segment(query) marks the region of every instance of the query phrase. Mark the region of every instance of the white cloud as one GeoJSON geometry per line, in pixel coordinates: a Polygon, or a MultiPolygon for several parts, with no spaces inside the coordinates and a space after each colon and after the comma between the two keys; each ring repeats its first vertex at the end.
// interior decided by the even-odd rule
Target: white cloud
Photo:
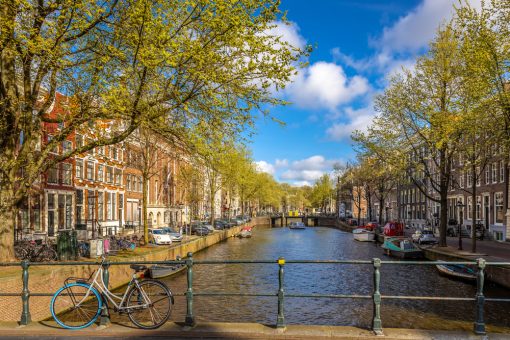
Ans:
{"type": "Polygon", "coordinates": [[[275,167],[271,164],[267,162],[262,160],[263,161],[258,161],[255,163],[258,171],[261,172],[265,172],[269,174],[274,175],[275,171],[275,167]]]}
{"type": "Polygon", "coordinates": [[[296,23],[292,22],[285,23],[280,21],[273,22],[277,26],[267,31],[268,35],[277,36],[281,37],[281,40],[287,42],[292,46],[302,49],[306,46],[306,39],[300,35],[299,31],[299,27],[296,23]]]}
{"type": "Polygon", "coordinates": [[[323,108],[333,111],[342,104],[346,104],[355,98],[368,92],[370,87],[366,78],[358,75],[348,78],[341,66],[334,63],[320,61],[313,64],[304,70],[300,70],[293,83],[288,86],[286,92],[294,103],[303,108],[314,108],[318,109],[323,108]]]}
{"type": "Polygon", "coordinates": [[[372,106],[368,106],[360,109],[354,109],[349,107],[344,110],[343,114],[346,121],[333,124],[333,125],[326,130],[327,137],[333,140],[339,141],[342,140],[349,139],[351,135],[355,130],[359,130],[365,132],[375,116],[375,112],[373,111],[372,106]]]}
{"type": "Polygon", "coordinates": [[[275,168],[283,168],[288,166],[288,160],[286,159],[276,159],[275,162],[275,168]]]}

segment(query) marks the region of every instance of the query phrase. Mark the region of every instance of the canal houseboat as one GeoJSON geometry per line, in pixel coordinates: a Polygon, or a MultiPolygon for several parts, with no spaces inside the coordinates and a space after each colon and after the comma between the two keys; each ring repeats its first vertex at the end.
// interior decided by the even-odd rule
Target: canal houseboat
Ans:
{"type": "Polygon", "coordinates": [[[353,230],[353,239],[359,241],[366,242],[370,242],[374,241],[375,237],[375,232],[364,228],[358,228],[353,230]]]}
{"type": "Polygon", "coordinates": [[[302,222],[291,222],[289,225],[289,229],[306,229],[306,227],[304,223],[302,222]]]}
{"type": "Polygon", "coordinates": [[[411,240],[403,238],[395,237],[387,237],[384,241],[382,247],[386,255],[399,258],[406,259],[412,259],[423,258],[423,251],[416,246],[411,240]]]}
{"type": "Polygon", "coordinates": [[[449,264],[445,262],[445,264],[436,265],[436,267],[440,273],[451,278],[466,281],[474,282],[477,278],[477,273],[475,269],[467,265],[449,264]]]}

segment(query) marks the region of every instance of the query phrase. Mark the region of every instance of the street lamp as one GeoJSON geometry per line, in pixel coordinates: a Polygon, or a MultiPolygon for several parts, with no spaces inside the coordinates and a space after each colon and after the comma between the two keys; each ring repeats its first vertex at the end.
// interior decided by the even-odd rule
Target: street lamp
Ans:
{"type": "Polygon", "coordinates": [[[463,222],[463,213],[462,208],[465,206],[461,200],[458,200],[457,204],[456,205],[459,211],[459,215],[458,234],[459,239],[458,244],[458,250],[463,250],[462,243],[462,236],[461,229],[463,222]]]}

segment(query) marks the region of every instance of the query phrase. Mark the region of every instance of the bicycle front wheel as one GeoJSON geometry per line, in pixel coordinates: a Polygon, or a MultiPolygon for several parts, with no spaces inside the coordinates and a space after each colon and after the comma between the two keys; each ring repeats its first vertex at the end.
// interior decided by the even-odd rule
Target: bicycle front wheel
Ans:
{"type": "Polygon", "coordinates": [[[83,283],[72,283],[61,288],[54,294],[50,306],[51,313],[56,322],[61,326],[68,329],[80,329],[88,327],[97,319],[100,314],[102,306],[102,301],[99,293],[88,285],[83,283]]]}
{"type": "Polygon", "coordinates": [[[171,292],[165,284],[156,280],[144,280],[139,283],[140,289],[135,285],[128,294],[126,305],[128,312],[129,319],[138,327],[144,329],[154,329],[159,327],[167,321],[171,314],[173,299],[171,292]]]}

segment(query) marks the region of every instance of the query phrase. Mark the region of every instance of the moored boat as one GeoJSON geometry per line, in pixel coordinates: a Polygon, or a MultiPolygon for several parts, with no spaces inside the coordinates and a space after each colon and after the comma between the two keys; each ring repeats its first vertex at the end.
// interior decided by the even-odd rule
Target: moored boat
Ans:
{"type": "Polygon", "coordinates": [[[152,266],[148,269],[150,277],[155,279],[156,278],[161,278],[169,276],[177,273],[182,271],[186,269],[186,265],[182,264],[173,264],[169,265],[163,264],[157,264],[152,266]]]}
{"type": "Polygon", "coordinates": [[[236,236],[240,238],[251,238],[252,236],[252,232],[250,228],[250,230],[246,229],[244,229],[240,231],[236,236]]]}
{"type": "Polygon", "coordinates": [[[382,247],[387,255],[404,259],[412,259],[423,258],[423,251],[416,246],[411,240],[403,238],[395,237],[387,237],[384,241],[382,247]]]}
{"type": "Polygon", "coordinates": [[[374,241],[375,236],[375,232],[364,228],[358,228],[353,230],[353,236],[354,240],[367,242],[374,241]]]}
{"type": "Polygon", "coordinates": [[[306,227],[304,223],[302,222],[291,222],[289,225],[289,229],[305,229],[306,227]]]}
{"type": "Polygon", "coordinates": [[[477,277],[477,273],[475,269],[470,266],[466,265],[452,264],[448,264],[446,261],[444,264],[436,265],[436,267],[440,273],[452,278],[468,281],[476,281],[477,277]]]}

